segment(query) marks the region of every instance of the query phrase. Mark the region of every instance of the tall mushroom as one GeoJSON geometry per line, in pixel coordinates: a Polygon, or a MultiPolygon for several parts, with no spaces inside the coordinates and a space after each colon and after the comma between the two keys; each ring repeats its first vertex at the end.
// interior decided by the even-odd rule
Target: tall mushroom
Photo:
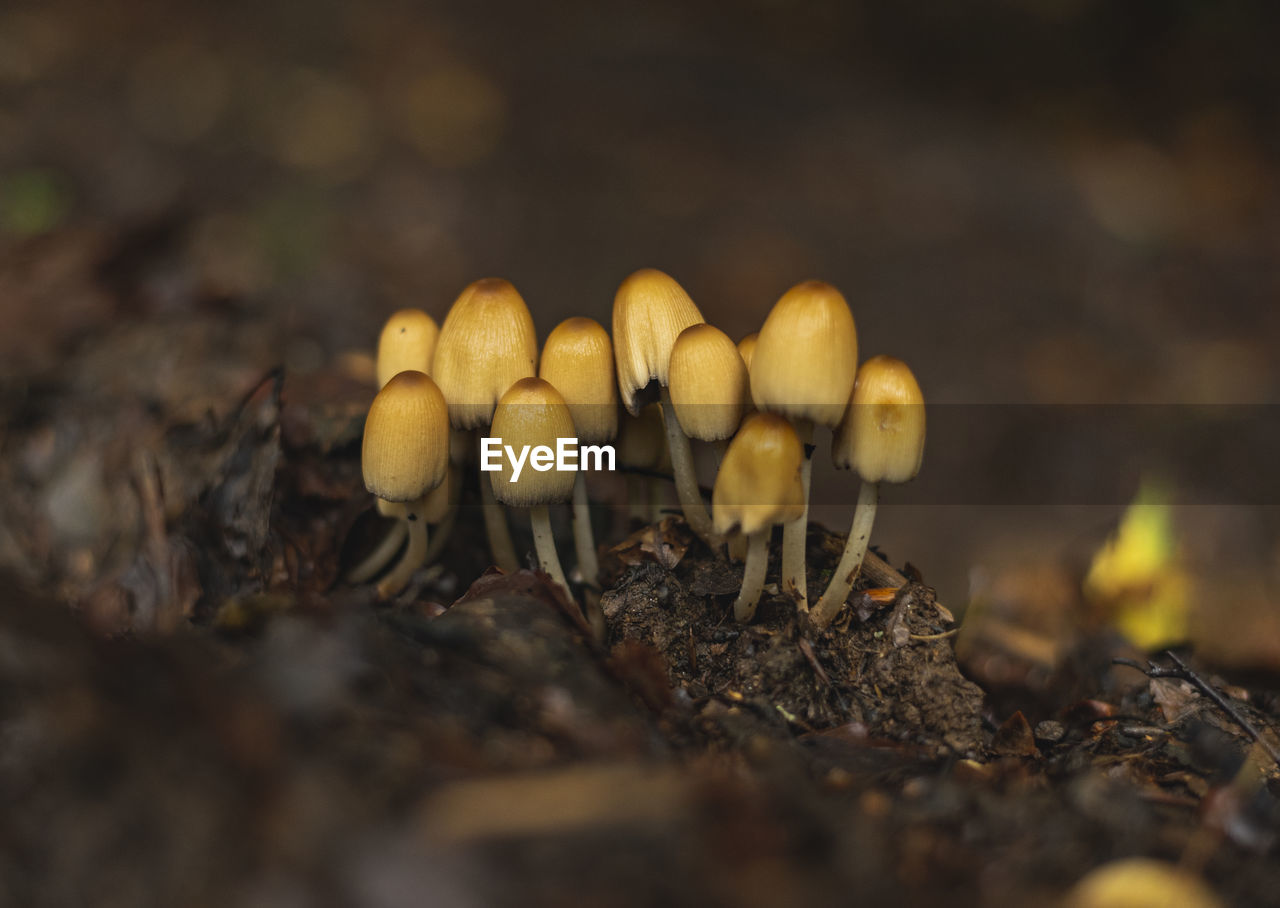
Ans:
{"type": "Polygon", "coordinates": [[[700,312],[685,290],[671,277],[656,269],[642,269],[629,276],[618,289],[613,306],[612,325],[619,388],[623,404],[634,417],[652,399],[655,385],[661,401],[678,498],[689,526],[715,549],[718,543],[698,487],[689,442],[676,419],[667,387],[671,352],[677,337],[686,327],[704,322],[700,312]]]}
{"type": "Polygon", "coordinates": [[[768,560],[767,549],[772,526],[793,519],[804,511],[803,489],[800,476],[804,457],[802,445],[789,422],[776,414],[756,413],[748,416],[731,442],[718,472],[713,492],[713,512],[716,531],[725,533],[738,525],[748,541],[742,588],[734,604],[735,618],[741,622],[749,622],[754,615],[764,583],[768,560]]]}
{"type": "Polygon", "coordinates": [[[816,627],[826,627],[843,605],[861,568],[866,553],[878,503],[878,489],[881,482],[902,483],[916,477],[922,463],[926,430],[924,399],[914,375],[905,363],[892,357],[880,355],[867,360],[858,370],[856,382],[844,417],[833,439],[832,456],[837,468],[856,470],[862,481],[859,498],[841,559],[827,589],[813,610],[811,618],[816,627]]]}
{"type": "MultiPolygon", "coordinates": [[[[613,440],[618,431],[618,405],[612,346],[608,333],[599,323],[590,318],[574,317],[561,322],[550,334],[544,344],[538,374],[557,390],[568,404],[579,443],[598,444],[613,440]]],[[[579,570],[586,584],[595,585],[598,581],[599,568],[591,521],[584,472],[580,470],[575,473],[573,496],[573,527],[579,570]]]]}
{"type": "Polygon", "coordinates": [[[574,425],[570,411],[562,396],[547,382],[537,377],[518,380],[499,400],[493,417],[492,432],[505,446],[529,452],[527,460],[519,469],[508,458],[502,459],[500,469],[490,473],[493,495],[500,501],[510,506],[531,508],[531,522],[535,546],[542,569],[572,597],[557,553],[551,528],[548,505],[569,500],[573,493],[574,477],[570,471],[557,470],[554,460],[558,439],[573,437],[574,425]]]}
{"type": "MultiPolygon", "coordinates": [[[[463,430],[482,430],[490,424],[498,400],[517,380],[534,376],[537,353],[536,333],[530,311],[515,287],[505,279],[485,278],[468,285],[454,302],[444,321],[436,347],[432,373],[449,403],[450,420],[455,428],[463,430]]],[[[494,498],[490,484],[481,473],[480,486],[486,530],[496,565],[509,572],[519,567],[507,522],[494,498]]]]}
{"type": "Polygon", "coordinates": [[[444,397],[434,381],[420,371],[402,371],[393,377],[376,395],[366,420],[362,449],[362,468],[366,488],[383,501],[392,503],[394,513],[407,523],[408,544],[400,562],[377,586],[379,598],[387,598],[401,590],[424,560],[428,547],[425,513],[428,493],[443,482],[448,464],[448,412],[444,397]]]}
{"type": "Polygon", "coordinates": [[[751,397],[759,410],[779,413],[791,420],[805,448],[802,477],[805,505],[804,513],[784,527],[783,558],[783,588],[795,599],[800,610],[808,611],[805,558],[813,431],[814,424],[833,427],[839,423],[853,387],[857,365],[857,337],[853,316],[845,299],[835,287],[820,281],[806,281],[791,288],[775,303],[759,333],[750,368],[751,397]]]}

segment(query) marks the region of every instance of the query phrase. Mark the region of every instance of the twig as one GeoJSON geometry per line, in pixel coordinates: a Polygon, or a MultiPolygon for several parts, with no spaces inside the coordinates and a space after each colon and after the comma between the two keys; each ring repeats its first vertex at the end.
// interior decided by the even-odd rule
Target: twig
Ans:
{"type": "Polygon", "coordinates": [[[935,641],[949,638],[955,636],[959,633],[960,628],[953,628],[953,629],[939,633],[934,634],[922,635],[913,634],[909,635],[909,639],[916,641],[935,641]]]}
{"type": "Polygon", "coordinates": [[[1134,660],[1121,658],[1113,659],[1113,663],[1134,668],[1142,672],[1150,678],[1172,678],[1188,681],[1246,731],[1253,740],[1266,751],[1273,761],[1280,765],[1280,752],[1269,741],[1265,740],[1255,725],[1236,709],[1224,695],[1187,666],[1181,658],[1171,650],[1166,650],[1164,654],[1175,663],[1175,668],[1162,667],[1149,660],[1146,669],[1134,660]]]}

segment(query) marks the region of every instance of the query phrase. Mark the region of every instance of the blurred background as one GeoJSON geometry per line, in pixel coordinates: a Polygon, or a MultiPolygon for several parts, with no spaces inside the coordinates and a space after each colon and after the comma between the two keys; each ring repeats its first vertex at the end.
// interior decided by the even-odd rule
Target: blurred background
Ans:
{"type": "MultiPolygon", "coordinates": [[[[70,354],[126,321],[226,309],[265,325],[263,337],[243,338],[246,363],[306,375],[350,350],[370,350],[380,323],[395,308],[418,305],[439,318],[464,284],[490,274],[512,279],[531,306],[541,337],[571,313],[608,321],[614,288],[638,266],[662,267],[686,285],[708,319],[736,338],[757,329],[772,302],[796,281],[817,276],[841,287],[855,311],[863,354],[892,353],[913,365],[930,404],[953,404],[924,461],[946,463],[930,493],[886,490],[875,540],[896,562],[912,561],[948,602],[1056,594],[1077,581],[1146,479],[1183,475],[1176,449],[1081,494],[1057,494],[1055,477],[1108,471],[1084,430],[1062,446],[1027,445],[1039,466],[1023,472],[999,413],[1043,415],[1059,404],[1159,406],[1162,421],[1212,405],[1242,405],[1251,445],[1280,391],[1280,182],[1277,178],[1280,7],[1266,3],[981,0],[961,5],[928,2],[560,3],[123,2],[16,1],[0,10],[0,376],[16,394],[65,367],[70,354]],[[973,492],[946,493],[963,476],[977,477],[973,492]],[[989,495],[1007,481],[1017,493],[989,495]]],[[[1169,561],[1202,582],[1196,605],[1234,641],[1273,620],[1280,561],[1280,518],[1272,492],[1249,497],[1256,455],[1225,466],[1244,477],[1229,496],[1166,482],[1159,500],[1169,561]]],[[[843,529],[857,486],[819,460],[817,519],[843,529]]],[[[1189,421],[1214,463],[1242,442],[1232,427],[1201,432],[1189,421]]],[[[117,363],[143,385],[169,380],[144,354],[117,363]]],[[[1250,650],[1243,661],[1280,659],[1250,650]]]]}

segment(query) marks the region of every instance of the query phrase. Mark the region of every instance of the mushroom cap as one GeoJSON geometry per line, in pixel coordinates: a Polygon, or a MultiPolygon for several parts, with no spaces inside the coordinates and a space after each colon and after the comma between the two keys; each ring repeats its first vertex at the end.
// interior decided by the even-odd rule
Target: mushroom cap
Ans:
{"type": "Polygon", "coordinates": [[[636,415],[645,401],[637,400],[637,394],[655,380],[665,386],[668,382],[669,359],[676,337],[687,327],[705,320],[686,291],[670,276],[655,269],[640,269],[624,280],[616,293],[612,315],[612,329],[619,390],[623,404],[632,415],[636,415]]]}
{"type": "Polygon", "coordinates": [[[737,344],[737,348],[742,359],[749,372],[750,370],[759,335],[759,332],[752,332],[741,339],[737,344]]]}
{"type": "Polygon", "coordinates": [[[1068,892],[1062,903],[1063,908],[1155,908],[1176,904],[1182,908],[1222,908],[1224,903],[1199,875],[1177,865],[1149,858],[1134,857],[1116,860],[1096,867],[1080,879],[1068,892]]]}
{"type": "Polygon", "coordinates": [[[489,474],[495,497],[498,501],[512,506],[529,507],[565,501],[571,498],[575,479],[574,471],[560,471],[553,468],[540,472],[532,466],[532,450],[539,446],[547,446],[555,452],[559,438],[573,438],[575,430],[570,410],[559,392],[547,382],[539,378],[527,378],[518,381],[503,395],[494,412],[491,434],[516,451],[527,445],[531,453],[516,482],[510,481],[514,471],[507,457],[499,458],[500,469],[489,474]]]}
{"type": "Polygon", "coordinates": [[[669,391],[677,420],[687,436],[704,441],[716,441],[729,438],[736,432],[750,398],[748,373],[737,347],[725,333],[706,322],[687,327],[677,338],[671,353],[668,378],[669,391]]]}
{"type": "Polygon", "coordinates": [[[662,468],[666,458],[666,445],[665,426],[659,405],[655,403],[643,407],[637,416],[623,415],[616,450],[619,464],[628,467],[657,470],[662,468]]]}
{"type": "Polygon", "coordinates": [[[539,368],[539,377],[548,382],[558,390],[569,407],[579,439],[587,443],[597,443],[610,440],[616,436],[618,429],[618,402],[612,346],[608,333],[601,324],[591,318],[573,317],[562,322],[554,328],[544,343],[539,368]]]}
{"type": "Polygon", "coordinates": [[[750,368],[751,396],[757,408],[783,414],[791,419],[808,419],[819,425],[835,426],[841,419],[854,383],[857,366],[857,336],[853,316],[843,295],[832,285],[819,281],[806,281],[791,288],[775,303],[759,333],[750,368]]]}
{"type": "Polygon", "coordinates": [[[776,414],[755,413],[748,416],[731,442],[721,464],[713,489],[712,508],[716,533],[726,533],[736,524],[748,535],[766,527],[796,519],[804,513],[805,501],[800,472],[804,457],[801,443],[795,431],[786,419],[776,414]]]}
{"type": "Polygon", "coordinates": [[[456,428],[469,429],[485,426],[491,421],[496,403],[505,391],[520,379],[534,376],[537,353],[536,333],[530,312],[522,297],[511,283],[499,278],[485,278],[467,286],[452,305],[442,326],[436,348],[432,374],[448,401],[451,421],[456,428]]]}
{"type": "Polygon", "coordinates": [[[443,395],[434,381],[423,373],[411,370],[398,373],[379,391],[371,405],[365,424],[362,451],[362,468],[366,488],[379,498],[392,502],[416,501],[443,481],[448,462],[448,409],[443,395]]]}
{"type": "Polygon", "coordinates": [[[860,366],[844,418],[833,435],[832,460],[838,468],[856,470],[863,481],[901,483],[916,477],[922,463],[926,432],[925,406],[921,390],[910,368],[902,361],[889,356],[879,355],[869,359],[860,366]]]}
{"type": "Polygon", "coordinates": [[[426,313],[420,309],[406,308],[393,313],[384,325],[378,340],[376,359],[376,378],[380,389],[398,372],[410,370],[431,374],[431,367],[439,332],[436,322],[426,313]]]}

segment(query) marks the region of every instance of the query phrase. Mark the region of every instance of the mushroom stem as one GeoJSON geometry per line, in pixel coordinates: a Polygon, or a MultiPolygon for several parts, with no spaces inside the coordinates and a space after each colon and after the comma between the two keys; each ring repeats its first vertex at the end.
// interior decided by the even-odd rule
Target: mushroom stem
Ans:
{"type": "Polygon", "coordinates": [[[449,489],[450,500],[448,509],[432,534],[430,545],[424,558],[424,564],[432,564],[440,557],[451,536],[458,514],[461,489],[459,483],[451,481],[449,489]]]}
{"type": "Polygon", "coordinates": [[[579,571],[585,584],[593,587],[597,585],[599,570],[584,473],[580,470],[575,477],[573,496],[573,530],[579,571]]]}
{"type": "Polygon", "coordinates": [[[406,586],[413,574],[423,563],[428,547],[428,533],[426,524],[417,511],[417,503],[408,507],[404,520],[408,529],[408,544],[402,557],[393,570],[376,585],[378,599],[387,599],[399,592],[406,586]]]}
{"type": "Polygon", "coordinates": [[[864,481],[861,485],[859,497],[841,559],[826,590],[812,612],[811,620],[818,629],[826,627],[834,618],[844,604],[861,570],[862,564],[867,552],[868,544],[878,505],[878,483],[864,481]]]}
{"type": "Polygon", "coordinates": [[[747,551],[742,586],[734,605],[735,620],[744,623],[749,622],[754,616],[765,580],[768,558],[767,551],[768,541],[771,534],[771,527],[765,527],[748,536],[747,551]]]}
{"type": "Polygon", "coordinates": [[[806,556],[808,507],[811,482],[813,424],[810,419],[795,420],[795,430],[804,448],[804,456],[801,464],[800,475],[804,500],[804,512],[800,517],[783,525],[782,590],[794,599],[800,612],[808,612],[806,556]]]}
{"type": "Polygon", "coordinates": [[[556,548],[550,522],[549,509],[545,504],[531,507],[531,525],[536,550],[542,570],[561,586],[572,602],[572,595],[562,569],[556,548]]]}
{"type": "Polygon", "coordinates": [[[484,521],[491,552],[495,565],[505,572],[511,573],[519,569],[519,562],[502,505],[495,499],[490,476],[482,471],[480,475],[480,490],[484,521]]]}
{"type": "Polygon", "coordinates": [[[664,385],[661,390],[661,409],[663,414],[678,499],[690,528],[714,550],[718,550],[721,541],[715,534],[710,517],[702,500],[693,461],[690,442],[677,421],[668,389],[664,385]]]}
{"type": "Polygon", "coordinates": [[[348,571],[346,581],[356,585],[365,583],[381,571],[400,549],[404,542],[407,531],[406,523],[401,519],[397,519],[374,550],[360,562],[348,571]]]}

